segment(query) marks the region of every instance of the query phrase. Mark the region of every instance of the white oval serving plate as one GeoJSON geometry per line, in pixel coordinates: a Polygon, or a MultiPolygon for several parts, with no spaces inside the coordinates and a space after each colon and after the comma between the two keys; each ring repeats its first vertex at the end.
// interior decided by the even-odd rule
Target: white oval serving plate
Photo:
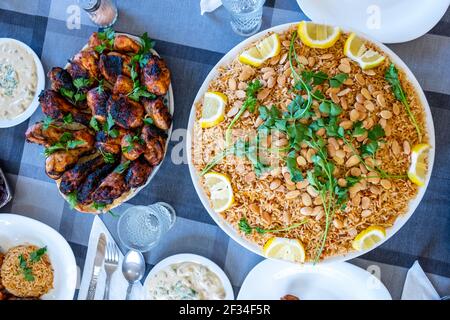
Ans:
{"type": "Polygon", "coordinates": [[[365,270],[346,262],[338,263],[331,265],[319,265],[315,266],[303,265],[294,265],[288,262],[269,260],[268,259],[261,262],[253,268],[247,276],[243,283],[237,299],[240,300],[280,300],[280,298],[288,294],[294,295],[301,300],[392,300],[391,296],[386,288],[380,280],[365,270]]]}
{"type": "MultiPolygon", "coordinates": [[[[218,214],[211,208],[208,197],[202,188],[200,180],[192,161],[192,139],[193,127],[195,119],[195,104],[199,102],[203,97],[208,88],[209,83],[218,75],[218,67],[229,63],[237,57],[244,49],[257,40],[263,38],[266,33],[273,32],[283,32],[293,25],[299,24],[297,22],[276,26],[261,32],[245,40],[229,51],[216,65],[211,71],[200,88],[194,101],[189,118],[187,140],[187,153],[189,169],[194,186],[201,201],[207,211],[215,222],[234,240],[247,249],[259,255],[264,256],[261,247],[251,242],[244,238],[229,224],[218,214]]],[[[341,262],[349,260],[360,256],[376,248],[392,237],[408,220],[412,215],[422,199],[426,191],[430,179],[434,161],[435,151],[435,134],[433,121],[431,111],[422,88],[413,74],[404,62],[391,50],[381,43],[365,35],[358,33],[358,35],[374,43],[387,54],[395,65],[403,70],[411,83],[414,87],[424,108],[426,116],[426,125],[429,137],[429,143],[431,147],[428,160],[429,169],[428,171],[425,185],[419,189],[418,193],[415,199],[411,200],[408,211],[403,215],[398,217],[393,226],[386,230],[386,238],[371,249],[362,251],[354,251],[343,255],[339,255],[327,258],[319,262],[320,264],[324,263],[341,262]]],[[[354,30],[348,29],[344,29],[345,32],[353,32],[354,30]]],[[[310,261],[304,264],[312,264],[310,261]]]]}
{"type": "Polygon", "coordinates": [[[73,252],[66,240],[56,231],[50,227],[36,220],[16,214],[0,214],[0,251],[4,253],[12,247],[27,244],[42,247],[46,246],[48,255],[54,271],[54,288],[40,298],[44,300],[72,300],[75,292],[77,279],[77,266],[73,252]]]}
{"type": "Polygon", "coordinates": [[[207,267],[211,271],[217,275],[221,281],[225,290],[225,300],[234,300],[234,293],[229,279],[222,269],[216,264],[212,261],[202,256],[197,255],[193,254],[177,254],[172,256],[171,256],[164,259],[155,265],[151,270],[147,276],[143,285],[144,297],[145,300],[150,300],[149,295],[149,283],[151,278],[160,271],[166,268],[171,265],[186,262],[193,262],[207,267]]]}
{"type": "Polygon", "coordinates": [[[33,56],[36,68],[37,79],[36,90],[33,100],[25,111],[19,115],[11,119],[5,120],[0,120],[0,128],[6,128],[13,127],[27,120],[35,112],[39,105],[39,96],[41,92],[45,87],[45,76],[43,67],[41,62],[39,58],[33,50],[29,46],[22,42],[15,39],[7,38],[0,38],[0,43],[5,42],[13,42],[17,44],[27,51],[31,55],[33,56]]]}

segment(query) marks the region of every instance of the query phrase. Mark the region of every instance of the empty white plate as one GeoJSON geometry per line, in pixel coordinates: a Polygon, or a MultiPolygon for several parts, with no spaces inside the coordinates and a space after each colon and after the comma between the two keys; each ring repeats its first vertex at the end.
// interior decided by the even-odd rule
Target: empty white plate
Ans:
{"type": "Polygon", "coordinates": [[[340,0],[297,0],[298,3],[302,10],[311,20],[332,25],[347,27],[357,30],[373,37],[383,43],[397,43],[409,41],[417,38],[423,35],[433,28],[444,15],[450,4],[450,0],[340,0]]]}
{"type": "Polygon", "coordinates": [[[296,296],[301,300],[392,300],[391,296],[383,284],[374,276],[368,272],[354,265],[344,262],[319,265],[298,265],[281,261],[266,259],[253,268],[244,281],[238,296],[238,300],[278,300],[282,297],[288,294],[296,296]]]}

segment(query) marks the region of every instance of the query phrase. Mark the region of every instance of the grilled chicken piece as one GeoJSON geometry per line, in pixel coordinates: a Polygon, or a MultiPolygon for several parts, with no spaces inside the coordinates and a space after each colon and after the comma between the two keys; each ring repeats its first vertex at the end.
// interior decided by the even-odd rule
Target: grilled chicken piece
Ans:
{"type": "Polygon", "coordinates": [[[68,89],[66,90],[76,91],[75,87],[74,87],[72,78],[69,72],[66,70],[59,67],[54,67],[49,71],[47,75],[49,78],[51,82],[51,89],[54,91],[59,92],[61,88],[68,89]]]}
{"type": "Polygon", "coordinates": [[[104,204],[110,204],[124,193],[130,189],[125,182],[124,175],[113,171],[113,172],[108,175],[101,183],[98,188],[94,191],[91,198],[97,203],[104,204]]]}
{"type": "Polygon", "coordinates": [[[75,130],[67,130],[59,126],[63,123],[56,123],[52,126],[45,130],[43,122],[39,122],[28,128],[28,129],[25,135],[28,142],[42,145],[48,147],[60,141],[60,140],[64,133],[68,132],[72,134],[71,140],[85,141],[84,143],[77,146],[77,148],[92,149],[94,145],[94,137],[89,133],[87,129],[75,130]]]}
{"type": "Polygon", "coordinates": [[[102,123],[106,122],[107,118],[107,106],[108,100],[110,96],[109,92],[104,89],[100,91],[98,87],[92,89],[87,92],[86,98],[87,104],[91,111],[93,117],[97,120],[102,123]]]}
{"type": "Polygon", "coordinates": [[[90,173],[94,171],[99,167],[104,164],[104,160],[102,156],[98,156],[94,158],[77,164],[71,169],[65,172],[64,173],[61,178],[61,182],[59,188],[62,193],[66,195],[77,190],[81,186],[85,179],[90,173]]]}
{"type": "Polygon", "coordinates": [[[148,54],[146,57],[149,60],[142,70],[141,75],[141,83],[144,84],[148,91],[156,95],[165,95],[169,88],[171,80],[170,79],[170,71],[167,66],[164,60],[155,55],[148,54]]]}
{"type": "Polygon", "coordinates": [[[119,75],[114,85],[113,92],[113,94],[116,98],[120,95],[127,95],[133,91],[134,84],[132,80],[128,77],[124,75],[119,75]]]}
{"type": "Polygon", "coordinates": [[[141,138],[145,141],[145,145],[146,149],[144,152],[144,156],[145,158],[151,166],[155,166],[159,164],[162,160],[164,156],[166,140],[167,136],[164,132],[157,128],[152,126],[144,126],[141,134],[141,138]]]}
{"type": "Polygon", "coordinates": [[[85,125],[89,125],[90,118],[87,114],[82,112],[75,107],[64,99],[60,94],[54,91],[50,90],[46,90],[41,93],[39,97],[39,101],[41,105],[43,113],[53,119],[62,120],[64,116],[70,113],[73,117],[74,121],[85,125]]]}
{"type": "Polygon", "coordinates": [[[60,178],[63,173],[75,165],[80,157],[86,152],[86,149],[73,149],[66,151],[59,151],[52,154],[46,158],[46,173],[50,178],[55,180],[60,178]]]}
{"type": "MultiPolygon", "coordinates": [[[[90,48],[89,49],[83,50],[76,54],[73,58],[73,62],[77,64],[87,71],[89,75],[88,79],[89,78],[98,79],[99,77],[99,69],[98,65],[99,57],[98,53],[94,50],[90,48]]],[[[73,79],[78,77],[75,77],[72,75],[73,79]]]]}
{"type": "Polygon", "coordinates": [[[129,77],[131,76],[130,69],[129,65],[131,61],[131,57],[117,52],[111,52],[106,55],[102,54],[100,57],[99,68],[101,73],[106,80],[112,84],[113,84],[117,81],[117,77],[121,75],[125,75],[129,77]]]}
{"type": "Polygon", "coordinates": [[[133,53],[135,54],[139,52],[140,48],[140,46],[136,41],[125,35],[116,35],[114,41],[114,50],[121,52],[129,53],[133,53]]]}
{"type": "Polygon", "coordinates": [[[147,114],[153,119],[155,125],[159,128],[163,130],[167,130],[171,127],[172,117],[167,106],[165,106],[164,102],[162,97],[158,97],[157,99],[151,100],[147,98],[143,99],[143,105],[145,109],[147,114]]]}
{"type": "Polygon", "coordinates": [[[148,164],[148,163],[141,157],[131,163],[128,170],[125,175],[125,181],[127,185],[131,188],[136,188],[141,186],[145,184],[153,170],[153,167],[148,164]]]}
{"type": "Polygon", "coordinates": [[[142,105],[124,96],[120,96],[119,98],[115,99],[110,98],[108,102],[108,111],[111,115],[117,125],[125,129],[136,128],[142,126],[143,124],[144,109],[142,105]]]}
{"type": "Polygon", "coordinates": [[[94,32],[90,37],[88,41],[88,46],[93,49],[96,49],[94,48],[101,45],[105,42],[104,41],[99,39],[98,34],[98,32],[94,32]]]}
{"type": "Polygon", "coordinates": [[[96,137],[96,143],[95,145],[97,149],[105,153],[119,154],[121,151],[121,141],[123,137],[129,133],[130,132],[121,128],[117,128],[118,132],[119,132],[118,136],[114,138],[108,135],[106,132],[102,131],[97,132],[96,137]]]}
{"type": "Polygon", "coordinates": [[[131,134],[127,134],[122,138],[121,143],[121,149],[124,157],[132,161],[136,160],[143,152],[144,154],[145,148],[144,141],[140,138],[136,139],[135,140],[131,134]]]}
{"type": "Polygon", "coordinates": [[[100,184],[101,180],[105,178],[109,174],[113,171],[117,164],[113,163],[114,164],[106,164],[102,166],[93,172],[88,175],[80,187],[78,188],[77,197],[78,202],[85,205],[92,203],[92,194],[100,184]]]}
{"type": "Polygon", "coordinates": [[[73,79],[80,78],[84,78],[88,79],[89,77],[89,72],[78,62],[71,61],[67,69],[67,71],[71,76],[73,79]]]}

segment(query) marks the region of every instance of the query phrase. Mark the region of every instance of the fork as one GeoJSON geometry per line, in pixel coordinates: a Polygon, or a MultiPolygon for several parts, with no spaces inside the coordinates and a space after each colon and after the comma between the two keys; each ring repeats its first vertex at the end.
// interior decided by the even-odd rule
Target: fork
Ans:
{"type": "Polygon", "coordinates": [[[104,263],[104,266],[106,274],[106,282],[104,295],[103,300],[109,300],[110,292],[110,285],[113,273],[117,270],[119,262],[119,252],[118,248],[116,244],[112,242],[108,242],[106,248],[106,255],[104,263]]]}

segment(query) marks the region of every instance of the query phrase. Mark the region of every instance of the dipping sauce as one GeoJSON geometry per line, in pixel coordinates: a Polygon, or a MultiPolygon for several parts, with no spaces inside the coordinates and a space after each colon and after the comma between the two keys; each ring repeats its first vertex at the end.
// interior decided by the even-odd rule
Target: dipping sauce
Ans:
{"type": "Polygon", "coordinates": [[[18,43],[14,41],[9,41],[0,42],[0,120],[7,120],[12,119],[20,115],[29,107],[35,96],[37,84],[37,75],[34,57],[23,47],[18,43]]]}
{"type": "Polygon", "coordinates": [[[208,268],[200,264],[189,262],[178,263],[171,265],[157,273],[150,279],[148,289],[150,292],[150,299],[155,300],[223,300],[225,297],[225,289],[219,277],[208,268]]]}

